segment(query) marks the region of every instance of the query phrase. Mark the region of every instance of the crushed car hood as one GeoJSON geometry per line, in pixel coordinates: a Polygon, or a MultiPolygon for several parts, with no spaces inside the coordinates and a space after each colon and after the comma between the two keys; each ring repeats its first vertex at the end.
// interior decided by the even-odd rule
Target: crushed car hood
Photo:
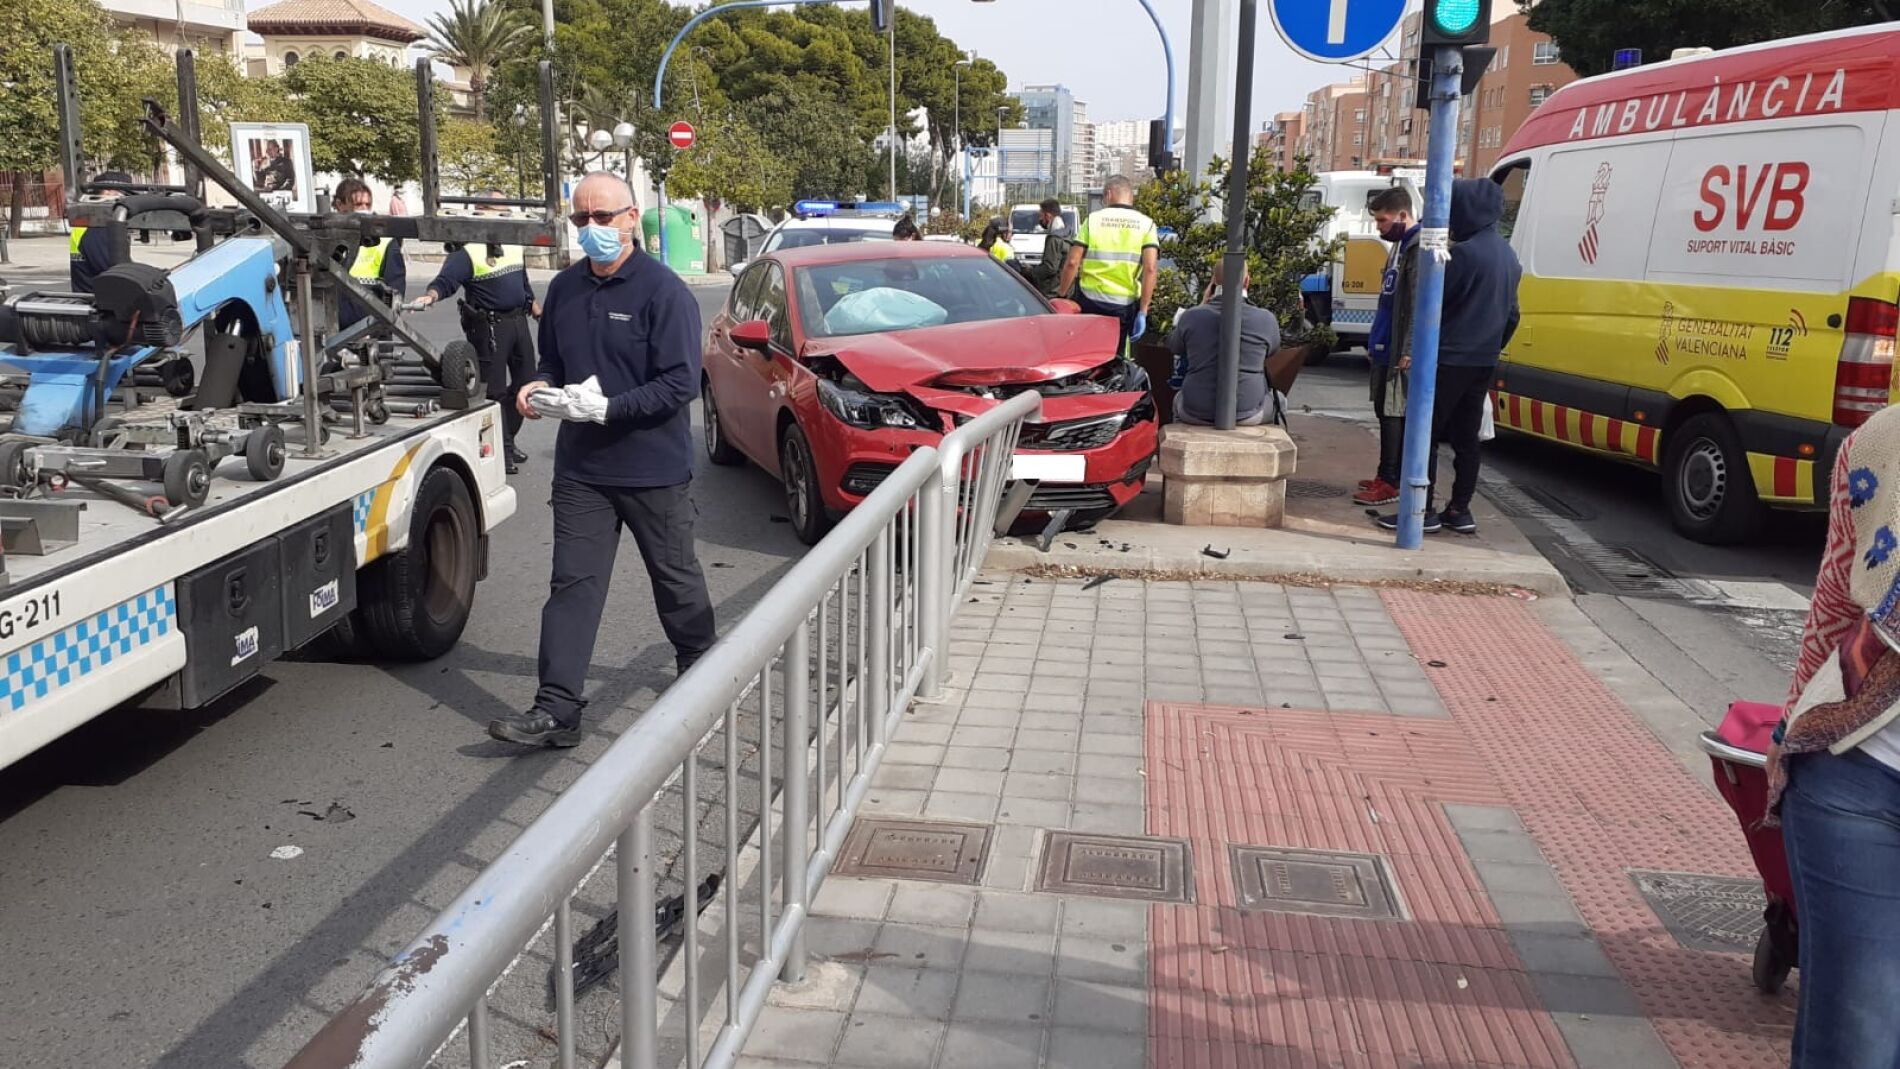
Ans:
{"type": "MultiPolygon", "coordinates": [[[[1051,383],[1090,371],[1112,361],[1119,338],[1117,324],[1110,318],[1081,315],[1047,315],[898,331],[827,340],[822,350],[872,390],[885,393],[907,393],[930,408],[967,417],[978,416],[1021,387],[1051,383]],[[995,387],[997,396],[984,396],[984,387],[995,387]]],[[[1144,391],[1125,392],[1077,392],[1045,397],[1040,422],[1052,422],[1129,410],[1144,396],[1144,391]]]]}

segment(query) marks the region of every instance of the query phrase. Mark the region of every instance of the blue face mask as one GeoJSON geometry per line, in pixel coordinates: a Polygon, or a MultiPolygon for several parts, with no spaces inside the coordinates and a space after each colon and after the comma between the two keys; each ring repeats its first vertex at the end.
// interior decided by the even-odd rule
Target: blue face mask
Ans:
{"type": "Polygon", "coordinates": [[[619,230],[615,227],[590,224],[581,228],[579,232],[579,245],[589,260],[597,264],[608,265],[618,260],[624,248],[619,230]]]}

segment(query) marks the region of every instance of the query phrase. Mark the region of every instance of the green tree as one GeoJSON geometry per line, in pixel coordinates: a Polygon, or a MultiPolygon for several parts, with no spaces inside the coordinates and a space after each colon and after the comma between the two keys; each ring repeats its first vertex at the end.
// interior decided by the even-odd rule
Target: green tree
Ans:
{"type": "Polygon", "coordinates": [[[392,184],[419,179],[421,173],[419,120],[415,84],[410,72],[366,59],[311,57],[291,67],[284,79],[310,125],[313,160],[316,170],[356,175],[370,175],[392,184]]]}
{"type": "Polygon", "coordinates": [[[852,196],[863,190],[865,175],[875,167],[877,156],[869,145],[875,134],[859,127],[855,114],[841,102],[826,96],[816,87],[805,89],[792,85],[747,102],[738,110],[741,119],[758,131],[767,149],[791,168],[791,199],[834,196],[852,196]]]}
{"type": "Polygon", "coordinates": [[[670,195],[705,200],[712,211],[722,202],[742,211],[759,211],[791,204],[793,175],[790,165],[769,149],[760,133],[740,120],[710,122],[701,127],[694,147],[679,154],[668,176],[670,195]]]}
{"type": "Polygon", "coordinates": [[[1900,8],[1893,0],[1539,0],[1518,0],[1533,30],[1551,35],[1560,46],[1565,62],[1585,77],[1610,70],[1616,50],[1639,47],[1650,62],[1666,59],[1675,48],[1704,47],[1719,49],[1894,19],[1900,8]]]}
{"type": "Polygon", "coordinates": [[[492,73],[501,63],[526,51],[535,41],[535,31],[516,14],[499,3],[488,0],[452,0],[450,11],[434,14],[428,21],[430,33],[428,45],[433,58],[450,66],[468,69],[470,95],[475,121],[486,122],[485,98],[492,73]]]}
{"type": "Polygon", "coordinates": [[[472,195],[496,188],[513,197],[526,178],[517,169],[517,157],[506,151],[500,142],[495,128],[488,123],[462,119],[449,119],[439,126],[437,140],[439,175],[448,191],[472,195]]]}

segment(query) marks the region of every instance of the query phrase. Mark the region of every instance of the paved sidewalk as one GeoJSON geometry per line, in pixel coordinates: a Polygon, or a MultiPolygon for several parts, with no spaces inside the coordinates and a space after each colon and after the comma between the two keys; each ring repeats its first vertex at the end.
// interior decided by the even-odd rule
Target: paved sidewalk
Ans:
{"type": "Polygon", "coordinates": [[[1785,1065],[1792,999],[1754,993],[1746,955],[1754,874],[1732,817],[1687,763],[1616,695],[1653,687],[1592,646],[1566,603],[1347,588],[1316,590],[1247,582],[1048,581],[987,575],[954,623],[950,701],[918,708],[902,727],[808,929],[815,960],[806,983],[780,987],[748,1044],[747,1066],[982,1067],[1394,1067],[1763,1068],[1785,1065]]]}

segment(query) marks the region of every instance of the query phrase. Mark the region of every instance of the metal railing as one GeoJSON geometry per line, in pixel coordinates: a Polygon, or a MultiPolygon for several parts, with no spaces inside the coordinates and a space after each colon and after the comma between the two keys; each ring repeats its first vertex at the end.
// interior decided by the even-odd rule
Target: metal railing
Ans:
{"type": "Polygon", "coordinates": [[[676,682],[289,1062],[287,1069],[414,1069],[454,1055],[451,1042],[465,1023],[468,1065],[489,1069],[497,1064],[496,1017],[525,1035],[540,1065],[551,1043],[560,1069],[574,1069],[581,1044],[575,987],[574,905],[594,874],[612,884],[618,924],[604,920],[589,934],[617,939],[621,1062],[632,1069],[734,1065],[775,981],[803,979],[807,909],[837,856],[897,723],[944,653],[947,612],[982,561],[1020,423],[1040,410],[1040,397],[1030,392],[957,429],[937,448],[920,448],[781,579],[714,649],[676,682]],[[551,926],[553,1027],[490,1011],[490,999],[551,926]],[[701,840],[723,839],[723,868],[703,876],[701,840]],[[656,849],[656,812],[678,816],[678,838],[656,849]],[[656,901],[661,885],[680,889],[674,924],[656,901]],[[713,790],[703,790],[701,771],[715,768],[713,790]],[[662,950],[671,954],[662,984],[662,950]]]}

